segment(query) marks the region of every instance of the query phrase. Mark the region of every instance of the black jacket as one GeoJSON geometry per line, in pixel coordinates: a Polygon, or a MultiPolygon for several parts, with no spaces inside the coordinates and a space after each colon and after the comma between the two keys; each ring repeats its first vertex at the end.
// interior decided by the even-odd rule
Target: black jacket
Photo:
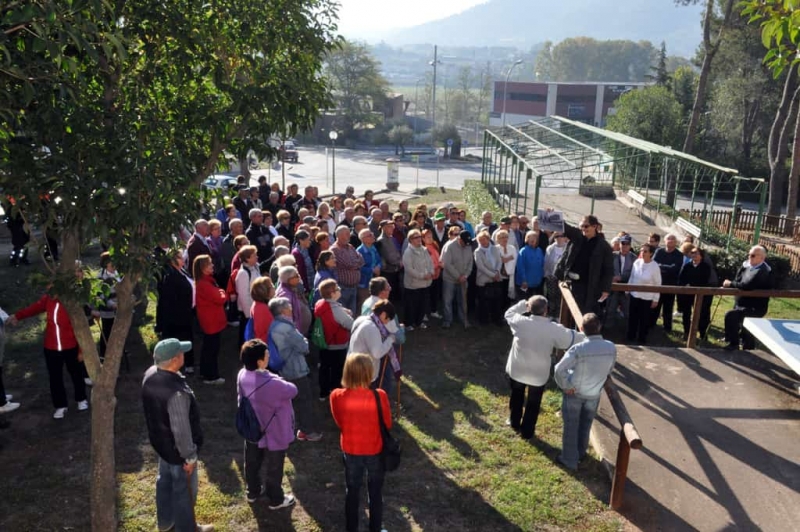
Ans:
{"type": "Polygon", "coordinates": [[[163,275],[158,285],[158,300],[156,312],[156,326],[159,331],[163,331],[165,326],[175,328],[182,328],[191,327],[192,321],[192,312],[193,290],[192,285],[185,275],[172,266],[168,266],[164,271],[163,275]]]}
{"type": "MultiPolygon", "coordinates": [[[[613,250],[604,237],[599,234],[594,238],[598,239],[592,253],[588,270],[588,279],[580,279],[587,287],[585,301],[576,301],[583,308],[592,308],[603,292],[610,292],[614,275],[613,250]]],[[[555,272],[558,279],[562,281],[568,279],[567,274],[572,268],[586,240],[580,229],[564,223],[565,234],[569,239],[566,249],[558,263],[555,272]]]]}
{"type": "Polygon", "coordinates": [[[245,233],[251,245],[255,246],[257,249],[258,258],[259,262],[263,262],[267,260],[271,257],[273,244],[272,245],[273,236],[271,232],[266,226],[252,224],[245,233]]]}
{"type": "MultiPolygon", "coordinates": [[[[754,268],[748,265],[741,267],[735,278],[730,287],[746,291],[759,290],[768,290],[772,288],[772,280],[771,269],[766,263],[762,263],[758,267],[754,268]]],[[[753,309],[756,312],[766,314],[768,308],[769,298],[738,296],[735,300],[735,306],[737,307],[753,309]]]]}
{"type": "Polygon", "coordinates": [[[173,395],[179,392],[187,394],[190,398],[189,421],[192,433],[192,439],[199,450],[203,442],[203,436],[200,424],[199,409],[194,395],[183,376],[179,374],[160,369],[152,370],[146,372],[142,387],[142,397],[146,422],[150,443],[161,458],[172,465],[182,465],[184,461],[177,448],[170,424],[168,409],[168,402],[173,395]]]}

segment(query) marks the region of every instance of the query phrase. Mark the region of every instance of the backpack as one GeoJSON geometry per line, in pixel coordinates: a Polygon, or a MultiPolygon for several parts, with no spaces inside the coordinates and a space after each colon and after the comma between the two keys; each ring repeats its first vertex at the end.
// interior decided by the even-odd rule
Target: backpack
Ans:
{"type": "Polygon", "coordinates": [[[248,274],[248,280],[252,283],[252,273],[249,268],[245,268],[243,265],[239,268],[237,268],[232,271],[227,284],[226,291],[228,295],[236,295],[236,286],[235,282],[239,271],[243,268],[248,274]]]}
{"type": "Polygon", "coordinates": [[[286,361],[282,357],[272,337],[271,330],[268,334],[267,342],[269,354],[269,358],[268,369],[276,373],[280,372],[284,366],[286,361]]]}
{"type": "Polygon", "coordinates": [[[311,334],[311,343],[319,349],[327,349],[328,346],[326,340],[325,336],[324,329],[321,319],[318,317],[314,319],[313,327],[311,334]]]}
{"type": "MultiPolygon", "coordinates": [[[[262,438],[277,413],[276,411],[266,426],[262,431],[260,423],[253,407],[249,399],[256,391],[267,384],[269,382],[265,382],[257,387],[247,396],[242,395],[237,411],[235,420],[238,433],[246,440],[252,443],[256,443],[262,438]]],[[[239,384],[239,389],[241,394],[241,384],[239,384]]]]}
{"type": "Polygon", "coordinates": [[[244,341],[248,341],[254,339],[255,337],[254,325],[254,321],[252,317],[247,320],[244,332],[244,341]]]}

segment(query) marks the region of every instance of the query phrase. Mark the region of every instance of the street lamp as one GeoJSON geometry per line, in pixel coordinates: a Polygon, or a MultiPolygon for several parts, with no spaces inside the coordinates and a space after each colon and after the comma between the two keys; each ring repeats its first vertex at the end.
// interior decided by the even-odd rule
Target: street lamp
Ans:
{"type": "Polygon", "coordinates": [[[332,193],[335,194],[335,142],[338,137],[338,133],[334,130],[329,131],[329,137],[331,141],[332,145],[332,193]]]}
{"type": "Polygon", "coordinates": [[[438,46],[435,45],[434,50],[434,60],[429,62],[429,65],[433,67],[432,95],[432,128],[435,129],[436,123],[435,117],[436,109],[436,84],[437,66],[442,63],[438,59],[438,46]]]}
{"type": "Polygon", "coordinates": [[[414,143],[416,146],[416,141],[418,118],[418,87],[419,83],[425,81],[425,78],[421,78],[416,81],[415,86],[414,110],[414,143]]]}
{"type": "Polygon", "coordinates": [[[506,122],[506,115],[505,110],[506,106],[506,102],[508,98],[508,83],[512,72],[515,67],[523,62],[521,59],[518,59],[509,67],[503,89],[503,94],[502,117],[502,125],[504,129],[506,122]]]}

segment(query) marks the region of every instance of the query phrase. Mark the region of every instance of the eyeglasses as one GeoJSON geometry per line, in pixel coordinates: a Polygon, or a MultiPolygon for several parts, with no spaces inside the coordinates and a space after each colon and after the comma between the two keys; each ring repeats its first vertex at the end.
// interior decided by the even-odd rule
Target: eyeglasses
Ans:
{"type": "Polygon", "coordinates": [[[413,236],[408,239],[410,240],[421,239],[422,237],[418,235],[417,236],[413,236]]]}
{"type": "Polygon", "coordinates": [[[593,226],[586,224],[581,224],[580,227],[581,229],[585,229],[593,226]]]}
{"type": "Polygon", "coordinates": [[[751,253],[750,255],[749,253],[749,257],[752,258],[758,257],[758,255],[756,254],[751,253]]]}

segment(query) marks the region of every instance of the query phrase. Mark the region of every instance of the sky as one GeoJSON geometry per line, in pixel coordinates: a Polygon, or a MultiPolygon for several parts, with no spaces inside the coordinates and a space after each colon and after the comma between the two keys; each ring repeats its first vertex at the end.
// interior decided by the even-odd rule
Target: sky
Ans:
{"type": "Polygon", "coordinates": [[[488,0],[404,0],[400,3],[396,0],[339,0],[341,7],[339,13],[339,32],[348,37],[366,39],[380,39],[381,33],[391,29],[413,26],[452,15],[458,13],[478,4],[484,3],[488,0]]]}

